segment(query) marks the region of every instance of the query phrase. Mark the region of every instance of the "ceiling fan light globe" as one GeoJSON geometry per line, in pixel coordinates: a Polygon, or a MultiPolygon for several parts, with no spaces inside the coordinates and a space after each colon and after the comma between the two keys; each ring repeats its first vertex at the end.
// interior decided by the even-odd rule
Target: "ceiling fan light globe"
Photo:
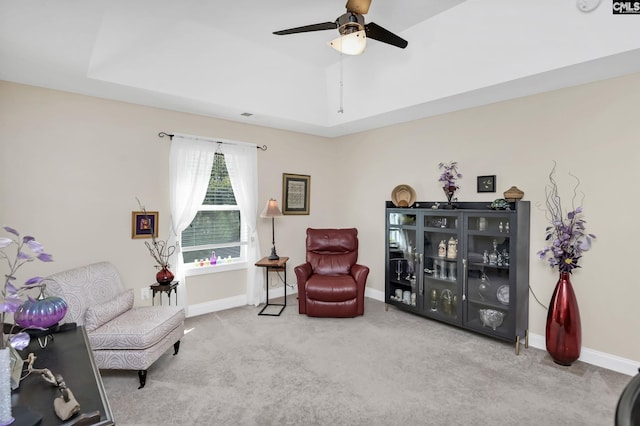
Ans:
{"type": "Polygon", "coordinates": [[[364,30],[360,30],[360,31],[349,33],[328,42],[328,45],[340,52],[344,54],[353,55],[358,55],[364,52],[366,45],[366,35],[364,30]]]}

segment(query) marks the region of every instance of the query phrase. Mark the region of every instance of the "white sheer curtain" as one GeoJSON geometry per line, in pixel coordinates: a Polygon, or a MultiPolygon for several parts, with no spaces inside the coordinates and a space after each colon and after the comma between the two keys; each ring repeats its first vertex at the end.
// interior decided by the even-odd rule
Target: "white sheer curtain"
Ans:
{"type": "Polygon", "coordinates": [[[265,294],[262,275],[259,270],[254,264],[260,259],[260,253],[257,229],[258,196],[257,153],[256,146],[251,144],[231,143],[224,143],[221,148],[224,155],[231,183],[241,216],[247,228],[247,236],[242,239],[247,241],[247,265],[246,288],[247,304],[256,306],[265,300],[265,294]]]}
{"type": "MultiPolygon", "coordinates": [[[[175,279],[184,282],[184,268],[181,250],[181,233],[193,220],[206,194],[216,151],[220,150],[225,156],[225,160],[234,193],[247,232],[240,237],[247,242],[247,267],[246,286],[247,304],[257,305],[265,300],[264,281],[259,269],[253,265],[260,259],[259,242],[257,232],[258,195],[257,154],[256,145],[236,142],[225,142],[218,144],[216,140],[194,136],[182,135],[174,135],[170,152],[170,203],[172,232],[168,243],[178,243],[178,249],[171,260],[174,269],[175,279]]],[[[182,285],[178,287],[180,305],[188,309],[186,286],[182,285]]]]}
{"type": "Polygon", "coordinates": [[[181,250],[181,239],[182,231],[191,223],[204,199],[208,186],[215,155],[217,144],[206,141],[188,138],[175,135],[171,145],[169,163],[170,187],[171,231],[168,244],[177,244],[178,248],[170,261],[174,269],[175,279],[183,284],[178,287],[178,303],[185,308],[185,311],[188,315],[188,302],[184,274],[184,268],[181,250]]]}

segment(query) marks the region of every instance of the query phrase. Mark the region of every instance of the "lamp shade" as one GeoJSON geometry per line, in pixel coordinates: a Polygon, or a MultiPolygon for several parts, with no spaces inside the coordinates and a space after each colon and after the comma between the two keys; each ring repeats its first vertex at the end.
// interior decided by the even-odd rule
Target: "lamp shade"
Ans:
{"type": "Polygon", "coordinates": [[[271,218],[275,217],[282,216],[282,214],[278,206],[277,200],[270,198],[267,202],[266,206],[265,207],[260,216],[264,218],[271,218]]]}
{"type": "Polygon", "coordinates": [[[356,31],[355,32],[349,33],[330,41],[328,44],[335,49],[345,54],[352,55],[358,55],[364,52],[366,45],[366,35],[364,30],[356,31]]]}

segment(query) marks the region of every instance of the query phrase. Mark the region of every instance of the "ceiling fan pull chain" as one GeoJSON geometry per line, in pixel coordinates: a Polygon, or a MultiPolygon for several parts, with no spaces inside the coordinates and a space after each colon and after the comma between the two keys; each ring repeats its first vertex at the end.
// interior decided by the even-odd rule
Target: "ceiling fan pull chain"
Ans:
{"type": "Polygon", "coordinates": [[[339,108],[337,112],[341,114],[344,112],[343,107],[343,54],[344,53],[340,52],[340,95],[339,93],[340,99],[340,103],[339,108]]]}

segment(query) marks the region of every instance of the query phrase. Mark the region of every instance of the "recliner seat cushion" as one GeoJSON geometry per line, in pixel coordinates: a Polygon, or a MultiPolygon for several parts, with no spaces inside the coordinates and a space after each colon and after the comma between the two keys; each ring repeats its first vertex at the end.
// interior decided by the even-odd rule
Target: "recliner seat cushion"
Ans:
{"type": "Polygon", "coordinates": [[[129,350],[146,349],[156,344],[177,327],[182,326],[185,317],[183,307],[161,307],[145,306],[131,309],[88,334],[91,347],[93,351],[118,349],[129,350]]]}
{"type": "Polygon", "coordinates": [[[309,299],[326,302],[341,302],[357,298],[357,286],[353,278],[349,275],[333,275],[329,276],[317,275],[312,275],[306,283],[306,294],[309,299]]]}

